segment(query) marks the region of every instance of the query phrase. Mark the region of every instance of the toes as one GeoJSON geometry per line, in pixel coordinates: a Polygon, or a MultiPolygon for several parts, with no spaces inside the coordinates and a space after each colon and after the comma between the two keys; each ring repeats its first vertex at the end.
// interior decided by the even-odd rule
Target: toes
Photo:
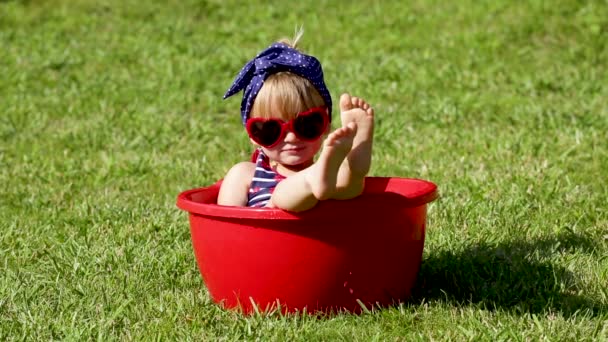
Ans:
{"type": "Polygon", "coordinates": [[[326,145],[333,145],[334,143],[342,138],[346,137],[350,137],[355,135],[357,130],[357,124],[353,122],[351,122],[346,126],[338,128],[329,134],[325,141],[326,141],[326,145]]]}
{"type": "Polygon", "coordinates": [[[344,129],[342,126],[341,128],[337,128],[337,129],[330,133],[326,140],[333,143],[334,141],[338,139],[342,136],[344,135],[344,129]]]}
{"type": "Polygon", "coordinates": [[[347,93],[345,93],[341,95],[340,100],[340,107],[341,111],[347,111],[353,108],[353,105],[352,100],[349,94],[347,93]]]}
{"type": "Polygon", "coordinates": [[[365,110],[367,110],[371,107],[370,106],[364,99],[358,99],[360,100],[359,107],[365,110]]]}
{"type": "Polygon", "coordinates": [[[325,139],[324,144],[325,146],[329,146],[328,147],[333,145],[335,140],[336,140],[335,134],[334,133],[336,132],[333,132],[325,139]]]}
{"type": "Polygon", "coordinates": [[[337,129],[331,133],[330,138],[331,136],[332,140],[335,140],[339,138],[343,135],[343,128],[339,128],[337,129]]]}
{"type": "Polygon", "coordinates": [[[342,127],[338,129],[334,132],[337,138],[340,138],[348,136],[354,134],[355,131],[356,132],[357,125],[353,122],[349,122],[346,127],[342,127]]]}
{"type": "Polygon", "coordinates": [[[374,109],[371,107],[370,107],[366,109],[366,113],[367,112],[369,116],[374,116],[374,109]]]}
{"type": "Polygon", "coordinates": [[[340,98],[340,108],[342,112],[344,112],[356,108],[362,109],[368,113],[368,115],[373,115],[373,110],[371,106],[363,99],[355,96],[351,96],[347,93],[343,93],[340,98]]]}
{"type": "Polygon", "coordinates": [[[367,111],[370,107],[370,106],[364,99],[354,96],[350,97],[352,108],[360,108],[367,111]]]}
{"type": "Polygon", "coordinates": [[[351,122],[345,127],[349,129],[349,133],[355,134],[357,130],[358,127],[356,123],[355,122],[351,122]]]}

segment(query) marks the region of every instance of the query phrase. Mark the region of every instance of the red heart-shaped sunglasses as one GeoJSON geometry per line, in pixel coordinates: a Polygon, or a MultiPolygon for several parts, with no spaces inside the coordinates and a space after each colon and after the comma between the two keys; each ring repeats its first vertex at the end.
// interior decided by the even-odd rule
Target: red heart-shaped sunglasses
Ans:
{"type": "Polygon", "coordinates": [[[258,144],[267,148],[271,148],[277,145],[285,136],[288,130],[294,133],[299,140],[306,141],[314,141],[323,135],[326,130],[329,123],[329,117],[326,106],[312,108],[299,114],[294,118],[286,122],[282,120],[274,118],[267,119],[259,118],[249,118],[246,123],[246,129],[251,139],[258,144]]]}

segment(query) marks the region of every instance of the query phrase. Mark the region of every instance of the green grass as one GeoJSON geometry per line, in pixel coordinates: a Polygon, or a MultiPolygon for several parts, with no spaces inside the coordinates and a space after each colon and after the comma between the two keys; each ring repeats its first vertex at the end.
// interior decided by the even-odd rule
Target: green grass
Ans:
{"type": "Polygon", "coordinates": [[[608,182],[608,3],[604,1],[459,1],[309,2],[166,1],[0,1],[0,340],[98,339],[143,340],[256,340],[608,340],[608,182]],[[248,157],[251,149],[239,120],[239,99],[220,99],[243,63],[274,40],[291,34],[299,23],[306,28],[301,47],[323,61],[327,82],[335,98],[345,90],[364,97],[375,106],[378,121],[372,174],[422,178],[438,183],[442,197],[430,206],[424,260],[411,302],[355,316],[345,314],[324,318],[271,315],[246,317],[219,309],[211,301],[198,272],[191,247],[186,214],[174,207],[178,192],[209,184],[222,177],[231,165],[248,157]]]}

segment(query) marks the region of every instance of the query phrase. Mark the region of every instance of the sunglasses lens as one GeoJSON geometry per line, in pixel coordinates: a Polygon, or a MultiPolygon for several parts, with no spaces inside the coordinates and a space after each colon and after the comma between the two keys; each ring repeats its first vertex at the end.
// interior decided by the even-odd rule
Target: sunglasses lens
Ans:
{"type": "Polygon", "coordinates": [[[300,115],[295,118],[293,124],[293,128],[296,134],[300,139],[307,140],[314,140],[321,136],[326,128],[323,113],[319,112],[313,112],[306,115],[300,115]]]}
{"type": "Polygon", "coordinates": [[[254,122],[250,127],[250,134],[253,140],[257,143],[265,147],[273,145],[279,138],[281,134],[281,125],[279,122],[272,120],[262,122],[254,122]]]}

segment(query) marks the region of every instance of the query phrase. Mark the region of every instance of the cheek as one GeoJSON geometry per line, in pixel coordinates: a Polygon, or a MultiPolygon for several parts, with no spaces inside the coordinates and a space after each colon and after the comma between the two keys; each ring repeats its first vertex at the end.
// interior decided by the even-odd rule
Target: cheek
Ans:
{"type": "Polygon", "coordinates": [[[270,149],[263,147],[261,147],[262,150],[265,155],[272,159],[278,154],[278,150],[275,148],[270,149]]]}

